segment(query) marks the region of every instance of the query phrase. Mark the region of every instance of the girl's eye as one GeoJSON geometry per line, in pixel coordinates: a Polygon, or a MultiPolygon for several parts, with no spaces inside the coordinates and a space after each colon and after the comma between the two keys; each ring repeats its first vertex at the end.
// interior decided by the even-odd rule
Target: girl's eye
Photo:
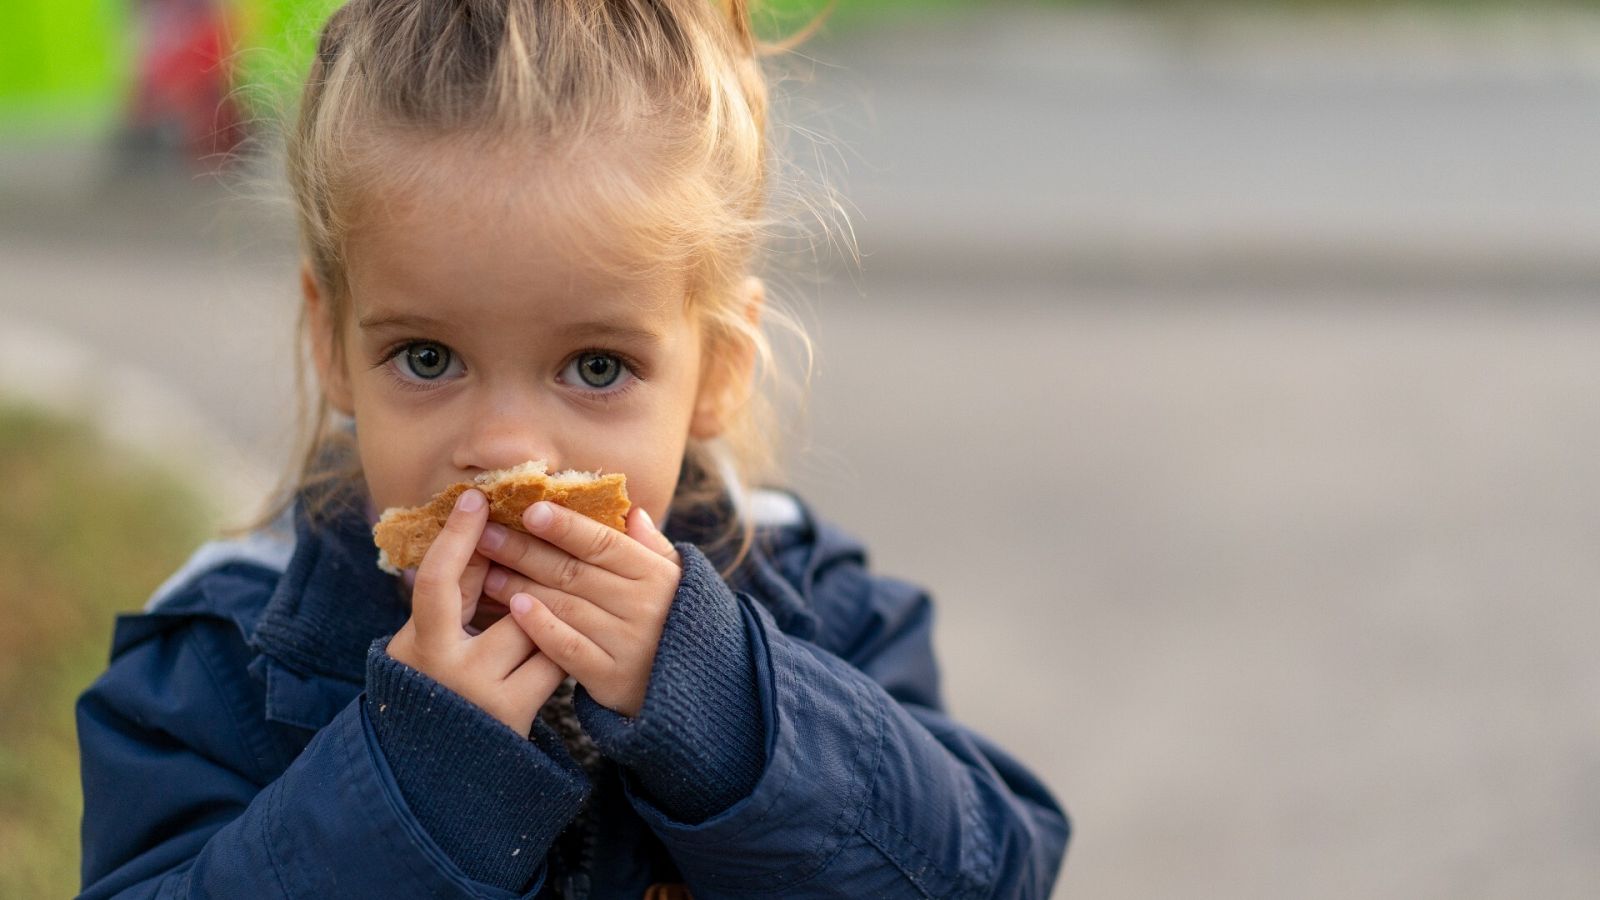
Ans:
{"type": "Polygon", "coordinates": [[[433,341],[417,340],[400,344],[387,351],[384,359],[380,364],[393,382],[403,389],[414,390],[428,390],[459,378],[464,373],[464,365],[448,346],[433,341]]]}
{"type": "Polygon", "coordinates": [[[442,345],[426,342],[409,344],[405,349],[405,362],[411,373],[422,379],[431,380],[436,379],[448,371],[452,358],[451,351],[442,345]]]}
{"type": "Polygon", "coordinates": [[[612,354],[600,352],[586,352],[577,356],[570,365],[575,368],[578,379],[586,386],[596,389],[603,389],[611,386],[619,380],[626,367],[620,358],[612,354]]]}

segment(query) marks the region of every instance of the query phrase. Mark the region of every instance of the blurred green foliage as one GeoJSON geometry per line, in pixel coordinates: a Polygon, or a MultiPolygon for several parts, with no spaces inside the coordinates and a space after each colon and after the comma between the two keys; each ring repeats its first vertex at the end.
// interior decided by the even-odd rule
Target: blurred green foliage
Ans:
{"type": "Polygon", "coordinates": [[[39,127],[81,127],[109,117],[123,101],[123,87],[129,76],[132,45],[128,39],[129,4],[123,0],[6,0],[0,3],[0,126],[9,130],[39,127]]]}
{"type": "Polygon", "coordinates": [[[138,609],[156,585],[168,577],[213,527],[198,492],[175,474],[107,445],[85,425],[0,402],[0,479],[7,493],[0,512],[0,666],[0,798],[0,898],[70,896],[78,885],[78,827],[81,805],[73,706],[76,696],[105,668],[114,613],[138,609]]]}

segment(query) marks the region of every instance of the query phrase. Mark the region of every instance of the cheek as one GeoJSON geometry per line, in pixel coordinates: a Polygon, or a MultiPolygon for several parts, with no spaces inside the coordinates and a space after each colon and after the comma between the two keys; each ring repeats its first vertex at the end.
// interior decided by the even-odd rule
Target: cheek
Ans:
{"type": "Polygon", "coordinates": [[[400,415],[388,410],[358,403],[356,417],[356,435],[365,481],[373,502],[380,510],[393,506],[411,506],[425,501],[438,488],[433,482],[439,448],[433,445],[444,430],[430,427],[416,416],[400,415]]]}
{"type": "Polygon", "coordinates": [[[681,464],[682,452],[671,435],[663,433],[645,435],[633,433],[608,446],[592,446],[592,452],[582,456],[592,462],[579,462],[578,467],[626,474],[626,487],[630,502],[645,509],[655,521],[660,522],[673,497],[681,464]],[[637,449],[627,453],[617,453],[614,447],[623,442],[637,449]]]}
{"type": "Polygon", "coordinates": [[[666,521],[672,498],[677,473],[675,468],[672,473],[651,485],[649,490],[641,492],[639,496],[631,497],[635,505],[643,507],[649,514],[653,522],[659,525],[666,521]]]}
{"type": "Polygon", "coordinates": [[[596,468],[626,474],[629,498],[634,505],[643,507],[657,523],[662,522],[673,498],[682,464],[687,436],[686,424],[676,415],[664,415],[670,403],[652,407],[651,415],[622,428],[610,428],[590,424],[581,450],[575,446],[572,460],[577,467],[596,468]]]}
{"type": "Polygon", "coordinates": [[[407,506],[415,503],[411,496],[414,492],[407,488],[411,480],[406,469],[406,459],[401,455],[395,453],[393,442],[384,439],[382,435],[372,433],[373,429],[369,427],[365,429],[358,423],[357,432],[364,478],[373,503],[380,510],[395,506],[407,506]]]}
{"type": "Polygon", "coordinates": [[[643,506],[657,525],[666,522],[669,509],[675,497],[679,476],[683,465],[688,437],[686,422],[675,422],[656,445],[661,450],[641,466],[641,471],[651,472],[649,483],[641,486],[640,494],[635,500],[636,504],[643,506]]]}

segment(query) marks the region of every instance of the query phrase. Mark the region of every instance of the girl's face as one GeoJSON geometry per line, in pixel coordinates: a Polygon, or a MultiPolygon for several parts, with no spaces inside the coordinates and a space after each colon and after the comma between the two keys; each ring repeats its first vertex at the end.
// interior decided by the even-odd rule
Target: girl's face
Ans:
{"type": "Polygon", "coordinates": [[[686,305],[686,275],[668,271],[632,278],[616,277],[602,261],[572,259],[554,250],[563,219],[506,199],[503,192],[423,190],[392,198],[361,219],[346,248],[350,301],[344,323],[331,323],[313,278],[303,273],[324,392],[334,407],[353,417],[366,483],[377,509],[418,504],[451,483],[533,459],[544,459],[553,471],[572,469],[625,473],[631,499],[664,524],[688,439],[713,437],[720,428],[722,387],[703,378],[705,335],[686,305]]]}

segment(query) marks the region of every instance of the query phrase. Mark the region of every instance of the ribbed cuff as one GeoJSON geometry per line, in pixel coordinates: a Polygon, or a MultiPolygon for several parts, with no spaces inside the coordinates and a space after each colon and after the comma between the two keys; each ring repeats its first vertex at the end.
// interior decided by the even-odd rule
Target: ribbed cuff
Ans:
{"type": "Polygon", "coordinates": [[[469,878],[518,893],[535,877],[557,835],[578,811],[589,790],[589,782],[549,727],[537,722],[532,739],[522,736],[434,679],[388,656],[386,638],[374,642],[368,652],[366,707],[380,745],[409,808],[426,832],[469,878]]]}
{"type": "Polygon", "coordinates": [[[764,767],[765,739],[753,661],[737,600],[702,552],[692,544],[678,543],[684,571],[658,649],[640,716],[630,720],[600,705],[580,687],[574,706],[581,722],[602,752],[625,767],[658,808],[680,822],[698,824],[750,794],[764,767]]]}

